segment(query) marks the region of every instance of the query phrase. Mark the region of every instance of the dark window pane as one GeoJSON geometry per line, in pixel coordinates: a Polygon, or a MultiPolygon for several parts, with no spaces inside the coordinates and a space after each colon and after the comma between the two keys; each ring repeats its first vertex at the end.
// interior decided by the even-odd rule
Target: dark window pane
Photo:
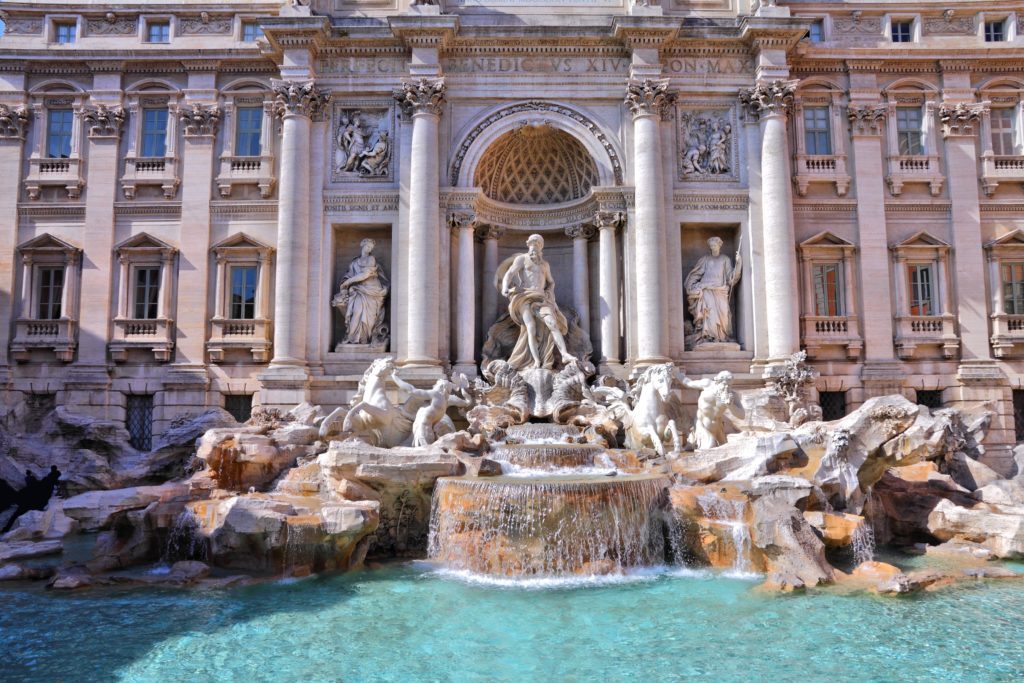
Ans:
{"type": "Polygon", "coordinates": [[[47,158],[68,158],[71,154],[72,128],[73,122],[73,112],[69,109],[50,109],[47,113],[47,158]]]}
{"type": "Polygon", "coordinates": [[[235,144],[235,156],[259,156],[261,152],[260,142],[263,112],[262,107],[240,107],[237,111],[237,118],[235,144]]]}
{"type": "Polygon", "coordinates": [[[160,267],[142,267],[135,270],[135,284],[134,319],[156,319],[158,315],[159,281],[160,267]]]}
{"type": "Polygon", "coordinates": [[[163,157],[166,153],[166,138],[168,115],[168,109],[143,109],[142,142],[141,157],[163,157]]]}
{"type": "Polygon", "coordinates": [[[153,394],[145,395],[128,395],[126,405],[126,428],[130,435],[130,443],[135,450],[147,451],[151,448],[152,436],[153,408],[153,394]]]}
{"type": "Polygon", "coordinates": [[[231,286],[230,319],[255,319],[256,280],[257,268],[253,266],[236,266],[231,268],[231,286]]]}

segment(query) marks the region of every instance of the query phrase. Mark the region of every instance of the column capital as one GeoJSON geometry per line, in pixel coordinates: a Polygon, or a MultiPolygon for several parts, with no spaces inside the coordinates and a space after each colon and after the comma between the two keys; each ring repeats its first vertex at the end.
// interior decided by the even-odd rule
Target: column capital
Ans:
{"type": "Polygon", "coordinates": [[[454,212],[449,214],[448,219],[448,224],[451,231],[456,232],[463,229],[473,229],[476,227],[475,218],[472,214],[465,212],[454,212]]]}
{"type": "Polygon", "coordinates": [[[632,81],[627,83],[627,93],[624,101],[635,119],[644,116],[654,116],[661,119],[668,108],[675,102],[676,94],[668,92],[669,79],[665,79],[646,79],[642,81],[632,81]]]}
{"type": "Polygon", "coordinates": [[[400,88],[394,91],[393,95],[406,115],[428,114],[435,116],[441,115],[446,93],[446,85],[443,78],[430,79],[422,78],[417,81],[403,83],[400,88]]]}
{"type": "Polygon", "coordinates": [[[11,107],[0,103],[0,139],[17,139],[24,140],[25,138],[30,118],[26,107],[11,107]]]}
{"type": "Polygon", "coordinates": [[[581,239],[585,241],[590,239],[596,234],[596,230],[595,226],[589,223],[581,223],[583,224],[572,225],[565,228],[564,231],[567,236],[574,240],[581,239]]]}
{"type": "Polygon", "coordinates": [[[111,107],[100,104],[95,107],[89,107],[81,109],[81,115],[83,120],[89,128],[88,137],[92,139],[103,139],[108,138],[119,139],[126,116],[124,108],[119,106],[111,107]]]}
{"type": "Polygon", "coordinates": [[[982,117],[989,109],[988,102],[973,103],[959,102],[957,103],[942,103],[939,108],[939,115],[942,126],[944,138],[955,136],[973,136],[977,131],[982,117]]]}
{"type": "Polygon", "coordinates": [[[326,108],[331,99],[331,93],[318,87],[313,80],[304,81],[272,80],[271,86],[274,97],[273,107],[275,115],[280,118],[286,118],[292,116],[303,116],[309,118],[317,118],[326,108]]]}
{"type": "Polygon", "coordinates": [[[884,132],[885,119],[888,114],[888,107],[883,103],[850,105],[847,112],[851,130],[852,136],[881,136],[884,132]]]}
{"type": "Polygon", "coordinates": [[[798,80],[776,80],[775,81],[759,83],[749,88],[743,89],[739,92],[739,100],[745,111],[755,118],[765,118],[773,116],[785,116],[792,104],[798,80]]]}
{"type": "Polygon", "coordinates": [[[623,212],[604,211],[597,211],[594,217],[594,224],[598,230],[611,230],[614,232],[619,226],[623,224],[625,220],[625,216],[623,212]]]}
{"type": "Polygon", "coordinates": [[[490,240],[498,240],[503,236],[505,231],[503,227],[486,224],[477,223],[475,229],[477,238],[483,241],[490,240]]]}
{"type": "Polygon", "coordinates": [[[179,121],[183,124],[185,137],[214,137],[218,129],[222,114],[221,109],[214,105],[205,105],[198,103],[192,103],[181,108],[178,113],[179,121]]]}

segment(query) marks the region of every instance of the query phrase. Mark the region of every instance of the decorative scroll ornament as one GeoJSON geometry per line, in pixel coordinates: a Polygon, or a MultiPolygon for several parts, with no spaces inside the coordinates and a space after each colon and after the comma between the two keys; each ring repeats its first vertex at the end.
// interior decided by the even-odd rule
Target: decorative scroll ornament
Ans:
{"type": "Polygon", "coordinates": [[[941,18],[934,17],[925,19],[923,23],[923,35],[971,35],[975,32],[974,16],[967,16],[955,17],[953,9],[946,9],[941,18]]]}
{"type": "Polygon", "coordinates": [[[231,32],[232,24],[232,20],[230,16],[220,16],[212,17],[209,13],[204,11],[198,17],[185,17],[179,20],[183,34],[226,34],[231,32]]]}
{"type": "Polygon", "coordinates": [[[751,116],[758,118],[781,115],[785,116],[792,103],[796,87],[798,81],[794,80],[785,81],[780,80],[770,82],[760,83],[752,87],[741,90],[739,94],[739,101],[751,116]]]}
{"type": "Polygon", "coordinates": [[[572,225],[564,229],[566,236],[573,240],[578,239],[590,240],[595,235],[597,231],[594,225],[587,223],[582,224],[572,225]]]}
{"type": "Polygon", "coordinates": [[[275,115],[282,118],[289,116],[303,116],[316,119],[324,111],[331,98],[331,94],[327,91],[317,87],[314,81],[299,82],[295,81],[272,81],[272,89],[275,95],[274,108],[275,115]]]}
{"type": "Polygon", "coordinates": [[[120,107],[109,108],[101,104],[94,108],[83,109],[82,116],[83,120],[89,127],[89,137],[96,138],[119,138],[125,119],[125,110],[120,107]]]}
{"type": "Polygon", "coordinates": [[[221,110],[217,106],[194,103],[190,106],[186,106],[179,111],[179,119],[184,127],[184,135],[189,136],[215,136],[221,119],[221,110]]]}
{"type": "Polygon", "coordinates": [[[627,82],[627,93],[625,99],[625,103],[630,110],[634,118],[642,116],[652,115],[662,117],[675,100],[675,94],[668,92],[669,79],[646,79],[640,82],[627,82]]]}
{"type": "Polygon", "coordinates": [[[20,139],[24,140],[29,121],[28,111],[23,107],[11,107],[6,105],[0,104],[0,139],[20,139]]]}
{"type": "Polygon", "coordinates": [[[444,79],[429,79],[425,78],[413,83],[403,83],[401,88],[394,92],[395,98],[406,115],[413,115],[423,113],[439,116],[442,112],[446,89],[444,79]]]}
{"type": "Polygon", "coordinates": [[[623,212],[605,211],[597,211],[594,216],[594,225],[600,230],[610,229],[614,231],[624,222],[625,218],[623,212]]]}
{"type": "Polygon", "coordinates": [[[974,135],[983,115],[988,109],[988,103],[967,103],[962,102],[954,104],[941,104],[939,114],[944,137],[959,135],[974,135]]]}
{"type": "Polygon", "coordinates": [[[887,113],[887,107],[879,104],[871,105],[851,105],[848,109],[848,116],[852,133],[856,135],[881,135],[884,130],[884,124],[887,113]]]}

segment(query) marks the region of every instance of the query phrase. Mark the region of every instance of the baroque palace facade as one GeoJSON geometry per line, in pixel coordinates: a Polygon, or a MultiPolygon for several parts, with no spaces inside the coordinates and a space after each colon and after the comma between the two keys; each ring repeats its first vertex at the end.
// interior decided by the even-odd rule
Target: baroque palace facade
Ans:
{"type": "Polygon", "coordinates": [[[820,374],[816,387],[827,418],[837,416],[875,395],[898,392],[931,406],[988,403],[996,410],[988,456],[996,467],[1006,465],[1024,413],[1024,35],[1024,2],[959,2],[953,10],[924,3],[707,0],[454,0],[410,5],[404,0],[253,0],[103,3],[5,2],[6,33],[0,40],[0,371],[5,401],[65,405],[98,418],[126,421],[141,447],[178,417],[222,404],[243,418],[252,405],[344,404],[372,359],[389,353],[410,382],[429,382],[450,368],[476,376],[489,331],[507,307],[496,286],[508,256],[524,251],[527,235],[542,234],[559,305],[589,338],[598,370],[624,377],[638,366],[672,359],[691,376],[731,370],[737,386],[758,384],[801,347],[820,374]],[[710,299],[718,330],[709,336],[695,288],[716,262],[726,267],[710,299]],[[705,260],[711,241],[729,258],[705,260]]]}

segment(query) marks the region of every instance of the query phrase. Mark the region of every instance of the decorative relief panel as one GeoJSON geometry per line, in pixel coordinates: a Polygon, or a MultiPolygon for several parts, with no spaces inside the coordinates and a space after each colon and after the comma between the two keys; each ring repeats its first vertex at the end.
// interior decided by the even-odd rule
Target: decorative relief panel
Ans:
{"type": "Polygon", "coordinates": [[[199,15],[180,18],[181,33],[184,35],[202,35],[227,34],[231,32],[232,28],[232,20],[231,16],[211,16],[207,12],[203,12],[199,15]]]}
{"type": "Polygon", "coordinates": [[[392,176],[392,154],[394,142],[394,109],[389,106],[381,106],[380,102],[346,102],[336,104],[334,108],[332,146],[332,182],[343,182],[369,180],[374,181],[389,180],[392,176]]]}
{"type": "Polygon", "coordinates": [[[43,20],[40,18],[14,18],[6,20],[5,30],[7,34],[14,35],[37,35],[43,33],[43,20]]]}
{"type": "Polygon", "coordinates": [[[973,35],[975,28],[973,17],[967,16],[955,17],[953,10],[946,10],[941,17],[932,17],[924,19],[922,26],[922,33],[925,35],[973,35]]]}
{"type": "Polygon", "coordinates": [[[860,11],[854,11],[849,18],[843,17],[834,17],[832,26],[835,33],[847,35],[874,35],[880,38],[882,33],[882,17],[862,17],[860,11]]]}
{"type": "Polygon", "coordinates": [[[86,32],[90,35],[134,35],[137,31],[137,22],[136,18],[119,18],[112,13],[108,13],[104,18],[88,18],[86,26],[86,32]]]}
{"type": "Polygon", "coordinates": [[[678,169],[678,179],[690,181],[734,181],[738,179],[737,170],[738,144],[734,133],[736,129],[735,110],[732,106],[702,109],[678,109],[677,121],[678,147],[679,152],[678,169]]]}

